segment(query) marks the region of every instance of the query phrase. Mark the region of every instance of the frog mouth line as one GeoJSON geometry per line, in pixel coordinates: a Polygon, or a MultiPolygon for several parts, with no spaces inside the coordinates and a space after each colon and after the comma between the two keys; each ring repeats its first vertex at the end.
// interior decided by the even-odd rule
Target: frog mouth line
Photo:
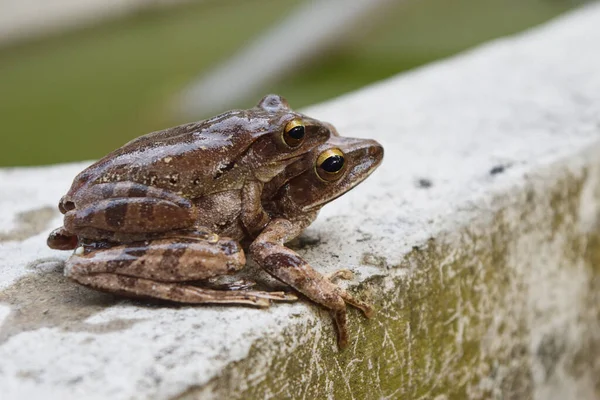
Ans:
{"type": "Polygon", "coordinates": [[[301,155],[292,156],[280,159],[269,164],[270,166],[274,166],[279,165],[282,163],[286,164],[283,167],[285,168],[294,163],[302,159],[305,155],[306,154],[299,154],[301,155]]]}
{"type": "Polygon", "coordinates": [[[306,206],[302,208],[302,211],[305,212],[313,210],[313,209],[322,207],[324,205],[333,201],[347,193],[353,189],[369,177],[377,168],[381,162],[381,159],[379,162],[374,164],[371,168],[368,168],[367,172],[361,177],[356,180],[352,186],[348,190],[342,191],[333,197],[324,199],[317,203],[306,206]]]}
{"type": "Polygon", "coordinates": [[[292,156],[281,159],[278,161],[282,161],[293,160],[301,158],[304,154],[299,154],[301,155],[292,156]]]}

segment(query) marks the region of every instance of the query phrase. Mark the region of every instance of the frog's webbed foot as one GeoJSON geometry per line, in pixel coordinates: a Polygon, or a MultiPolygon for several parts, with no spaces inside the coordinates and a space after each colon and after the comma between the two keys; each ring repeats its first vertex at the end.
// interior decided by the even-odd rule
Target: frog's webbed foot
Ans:
{"type": "MultiPolygon", "coordinates": [[[[372,306],[356,298],[347,291],[336,285],[332,281],[315,270],[297,254],[283,245],[288,240],[296,236],[304,227],[302,223],[296,223],[283,219],[275,219],[267,226],[250,247],[251,256],[259,265],[272,275],[291,286],[312,300],[322,305],[330,310],[336,324],[338,333],[338,343],[341,348],[348,346],[348,331],[347,324],[346,303],[360,309],[368,319],[375,313],[372,306]]],[[[342,278],[349,277],[348,270],[342,270],[333,274],[332,278],[342,278]]]]}
{"type": "Polygon", "coordinates": [[[246,305],[264,308],[269,307],[272,301],[293,301],[298,300],[296,296],[282,292],[240,291],[230,291],[216,290],[176,283],[161,282],[135,277],[106,273],[102,273],[90,275],[79,275],[76,268],[71,267],[67,276],[81,284],[100,290],[132,297],[151,298],[189,304],[217,304],[246,305]]]}

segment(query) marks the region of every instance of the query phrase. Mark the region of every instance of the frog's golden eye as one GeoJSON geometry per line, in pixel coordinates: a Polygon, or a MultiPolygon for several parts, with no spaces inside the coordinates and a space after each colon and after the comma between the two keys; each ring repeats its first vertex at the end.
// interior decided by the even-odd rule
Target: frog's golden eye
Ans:
{"type": "Polygon", "coordinates": [[[344,170],[345,164],[345,160],[344,153],[340,149],[335,148],[329,149],[320,154],[316,162],[315,169],[318,177],[325,181],[333,181],[340,178],[342,176],[341,172],[344,170]]]}
{"type": "Polygon", "coordinates": [[[284,143],[290,147],[294,148],[298,146],[303,142],[305,135],[305,127],[300,119],[294,119],[286,124],[283,133],[283,139],[284,143]]]}

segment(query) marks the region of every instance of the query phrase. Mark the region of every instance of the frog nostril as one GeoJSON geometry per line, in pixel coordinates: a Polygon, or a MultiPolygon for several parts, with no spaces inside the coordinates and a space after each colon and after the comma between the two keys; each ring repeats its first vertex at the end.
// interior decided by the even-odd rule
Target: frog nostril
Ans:
{"type": "Polygon", "coordinates": [[[61,201],[58,206],[60,211],[62,214],[66,214],[67,212],[72,210],[76,208],[74,202],[70,201],[61,201]]]}

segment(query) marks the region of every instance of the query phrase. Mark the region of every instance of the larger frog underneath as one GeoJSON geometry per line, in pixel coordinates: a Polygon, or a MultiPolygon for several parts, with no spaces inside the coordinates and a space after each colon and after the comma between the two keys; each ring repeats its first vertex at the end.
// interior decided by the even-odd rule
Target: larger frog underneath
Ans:
{"type": "Polygon", "coordinates": [[[186,283],[234,273],[243,267],[246,261],[241,242],[249,243],[249,254],[263,269],[314,301],[331,310],[338,327],[340,347],[347,345],[346,303],[360,308],[369,317],[372,313],[372,307],[357,299],[315,270],[296,253],[285,247],[285,243],[298,235],[315,219],[320,208],[364,180],[382,162],[383,148],[375,141],[339,137],[332,126],[292,111],[282,97],[271,95],[265,97],[254,109],[233,111],[200,123],[188,124],[140,137],[108,155],[79,174],[58,206],[65,215],[64,226],[53,232],[48,239],[49,247],[61,249],[77,249],[66,265],[66,275],[80,283],[98,289],[131,296],[156,298],[186,303],[220,303],[268,306],[271,301],[296,299],[292,294],[251,290],[217,290],[186,283]]]}

